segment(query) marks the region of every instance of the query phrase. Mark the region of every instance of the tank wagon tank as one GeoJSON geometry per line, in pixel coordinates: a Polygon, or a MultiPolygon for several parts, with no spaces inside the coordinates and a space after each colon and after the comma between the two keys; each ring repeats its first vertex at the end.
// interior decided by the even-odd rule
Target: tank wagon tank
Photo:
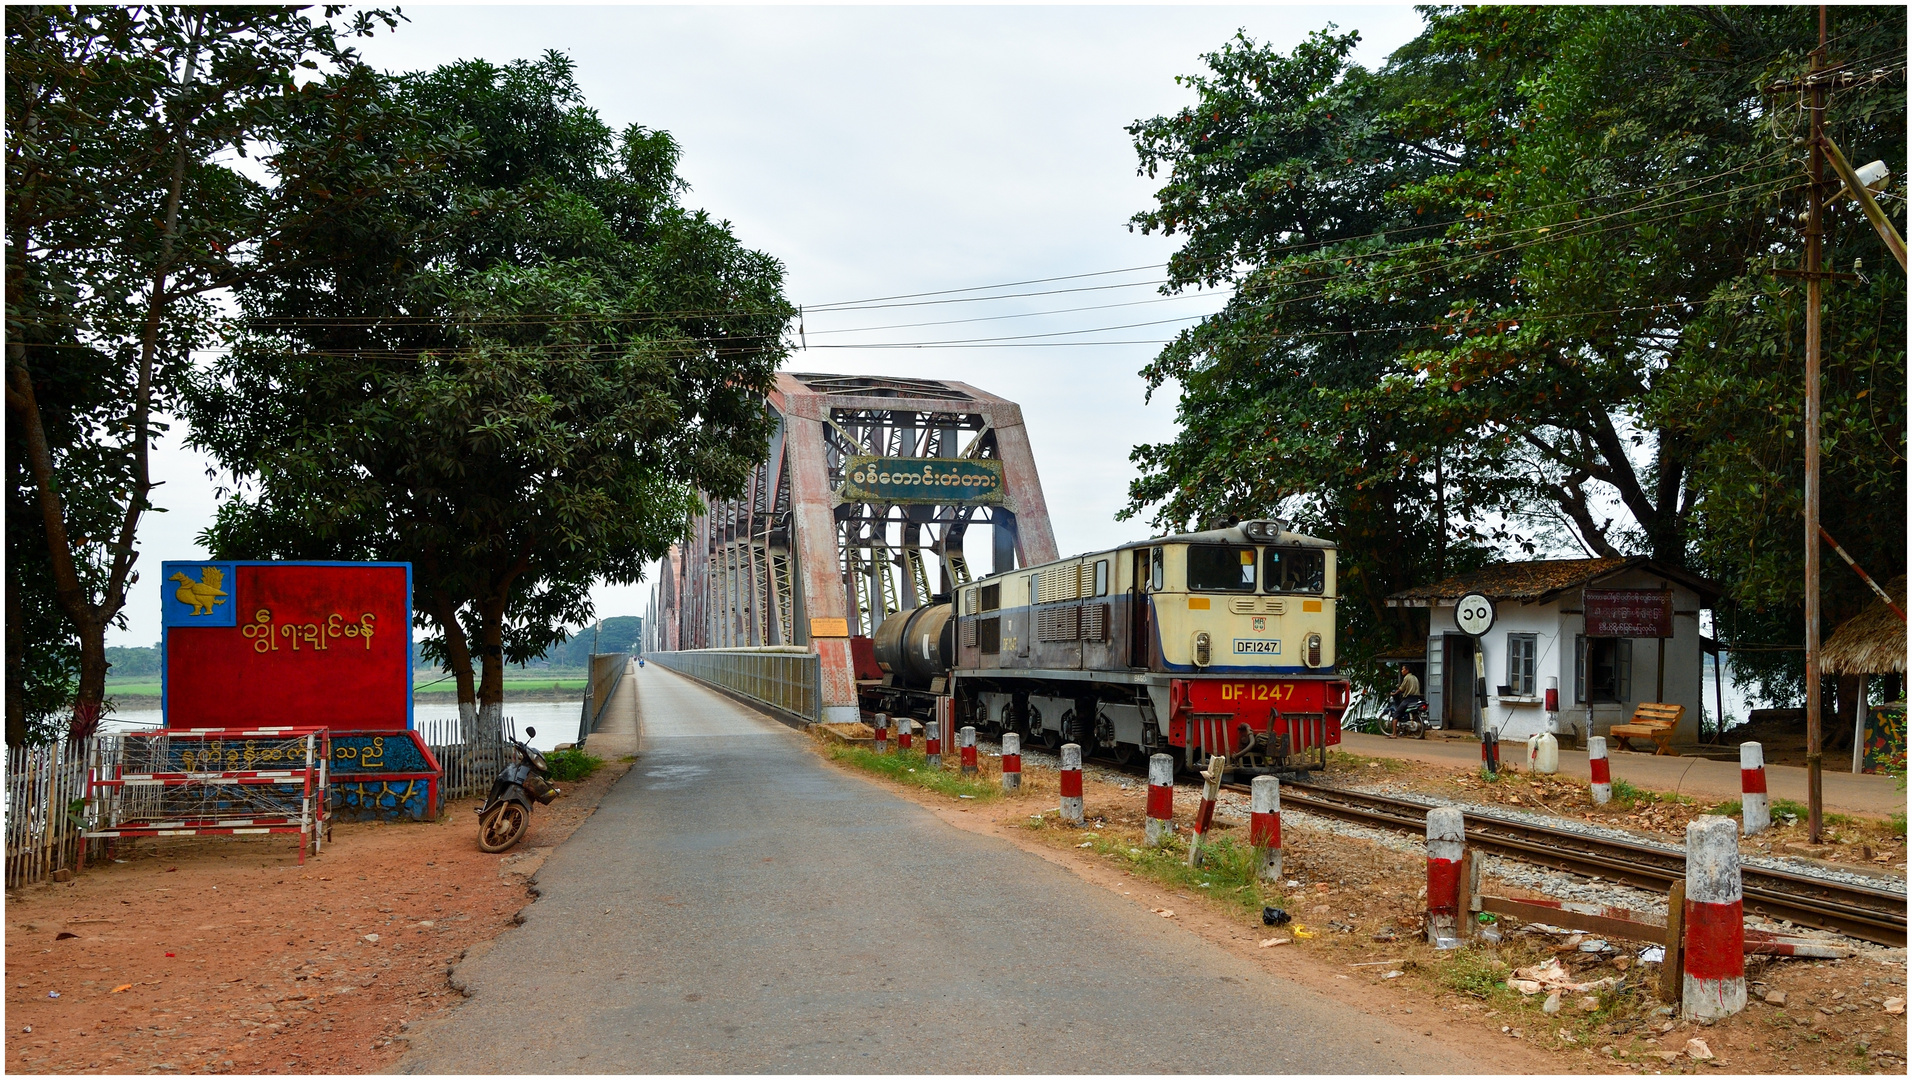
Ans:
{"type": "Polygon", "coordinates": [[[1152,753],[1173,753],[1186,768],[1204,764],[1210,754],[1226,754],[1239,766],[1287,771],[1323,767],[1327,748],[1338,743],[1350,685],[1337,671],[1335,650],[1336,552],[1326,541],[1285,530],[1275,521],[1249,521],[1230,528],[1174,535],[994,575],[958,588],[950,600],[898,613],[881,624],[872,646],[880,677],[859,683],[864,709],[929,719],[942,696],[951,698],[958,724],[993,733],[1011,731],[1050,749],[1069,741],[1121,764],[1152,753]]]}

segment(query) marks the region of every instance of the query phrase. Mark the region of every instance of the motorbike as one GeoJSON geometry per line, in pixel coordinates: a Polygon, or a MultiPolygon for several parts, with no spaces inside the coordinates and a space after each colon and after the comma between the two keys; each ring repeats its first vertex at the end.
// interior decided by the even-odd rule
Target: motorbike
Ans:
{"type": "Polygon", "coordinates": [[[1385,730],[1389,738],[1409,737],[1424,739],[1429,728],[1429,705],[1424,698],[1417,696],[1390,702],[1385,709],[1385,730]]]}
{"type": "MultiPolygon", "coordinates": [[[[561,795],[560,789],[548,781],[552,771],[543,754],[524,743],[512,738],[511,743],[517,753],[517,760],[507,763],[493,782],[487,800],[476,812],[479,816],[479,847],[487,853],[503,852],[519,842],[528,831],[533,803],[547,805],[561,795]]],[[[527,727],[525,733],[527,739],[535,738],[535,728],[527,727]]]]}

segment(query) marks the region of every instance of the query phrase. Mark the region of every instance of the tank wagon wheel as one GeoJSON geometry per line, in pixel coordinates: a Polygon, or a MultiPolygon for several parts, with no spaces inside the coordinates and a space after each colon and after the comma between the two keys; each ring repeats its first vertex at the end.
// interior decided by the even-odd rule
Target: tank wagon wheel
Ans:
{"type": "Polygon", "coordinates": [[[507,850],[519,841],[528,829],[529,814],[522,805],[515,802],[505,802],[481,819],[479,845],[482,850],[488,853],[498,853],[507,850]]]}

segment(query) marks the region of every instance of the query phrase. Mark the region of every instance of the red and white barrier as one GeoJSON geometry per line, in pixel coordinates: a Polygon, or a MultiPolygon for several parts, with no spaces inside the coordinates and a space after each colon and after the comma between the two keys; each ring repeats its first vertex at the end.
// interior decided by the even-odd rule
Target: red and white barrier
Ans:
{"type": "Polygon", "coordinates": [[[958,736],[960,759],[960,770],[963,775],[974,775],[978,772],[975,729],[971,725],[959,729],[958,736]]]}
{"type": "Polygon", "coordinates": [[[889,747],[889,719],[888,715],[880,712],[875,714],[873,718],[874,740],[874,752],[879,755],[887,755],[889,747]]]}
{"type": "Polygon", "coordinates": [[[926,753],[926,764],[933,768],[940,768],[942,764],[941,725],[941,720],[931,720],[926,725],[925,749],[926,753]]]}
{"type": "Polygon", "coordinates": [[[1210,755],[1208,768],[1203,772],[1204,784],[1196,820],[1190,840],[1188,866],[1195,867],[1202,863],[1201,850],[1212,824],[1221,779],[1225,770],[1226,758],[1218,755],[1210,755]]]}
{"type": "Polygon", "coordinates": [[[912,731],[915,722],[909,716],[896,717],[897,739],[898,748],[900,752],[909,752],[913,746],[912,731]]]}
{"type": "Polygon", "coordinates": [[[1462,910],[1462,865],[1465,852],[1464,813],[1457,807],[1439,807],[1429,811],[1426,818],[1427,890],[1425,923],[1427,940],[1438,949],[1458,948],[1461,944],[1459,922],[1462,910]]]}
{"type": "Polygon", "coordinates": [[[1251,786],[1251,842],[1260,855],[1260,878],[1269,881],[1280,881],[1282,870],[1282,848],[1280,818],[1280,780],[1272,775],[1255,776],[1251,786]]]}
{"type": "Polygon", "coordinates": [[[1080,826],[1084,821],[1081,747],[1074,743],[1066,743],[1060,749],[1060,813],[1063,821],[1080,826]]]}
{"type": "Polygon", "coordinates": [[[1588,740],[1588,749],[1592,799],[1595,805],[1604,805],[1611,800],[1611,773],[1605,737],[1591,736],[1588,740]]]}
{"type": "Polygon", "coordinates": [[[1745,742],[1740,745],[1740,761],[1742,785],[1742,830],[1744,835],[1750,836],[1765,830],[1771,823],[1770,805],[1763,759],[1763,746],[1757,742],[1745,742]]]}
{"type": "Polygon", "coordinates": [[[1734,1015],[1746,1008],[1747,998],[1744,958],[1745,941],[1742,885],[1737,826],[1728,817],[1704,816],[1687,826],[1682,985],[1682,1011],[1688,1018],[1705,1019],[1734,1015]]]}
{"type": "Polygon", "coordinates": [[[1001,759],[1002,785],[1005,792],[1017,791],[1021,785],[1020,736],[1014,732],[1005,732],[1002,737],[1002,755],[1001,759]]]}
{"type": "Polygon", "coordinates": [[[1173,788],[1175,767],[1174,758],[1167,754],[1156,754],[1151,756],[1149,764],[1149,781],[1147,794],[1145,834],[1146,842],[1152,846],[1159,846],[1166,843],[1172,834],[1173,788]]]}

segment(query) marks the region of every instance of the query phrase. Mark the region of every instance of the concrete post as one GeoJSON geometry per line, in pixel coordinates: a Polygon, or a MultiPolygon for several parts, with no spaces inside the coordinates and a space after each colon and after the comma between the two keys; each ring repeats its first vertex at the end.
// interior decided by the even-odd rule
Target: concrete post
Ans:
{"type": "Polygon", "coordinates": [[[1481,755],[1483,768],[1491,775],[1497,774],[1500,768],[1498,734],[1492,730],[1482,732],[1481,739],[1481,755]]]}
{"type": "Polygon", "coordinates": [[[964,775],[974,775],[978,772],[976,746],[976,736],[974,727],[966,726],[959,729],[958,735],[960,758],[960,772],[964,775]]]}
{"type": "Polygon", "coordinates": [[[1219,787],[1227,759],[1218,755],[1211,755],[1207,769],[1203,772],[1204,784],[1196,821],[1190,840],[1188,866],[1195,867],[1201,865],[1201,849],[1212,823],[1214,811],[1219,792],[1219,787]]]}
{"type": "Polygon", "coordinates": [[[929,767],[938,768],[942,767],[941,720],[931,720],[926,725],[926,763],[929,767]]]}
{"type": "Polygon", "coordinates": [[[1763,759],[1763,746],[1757,742],[1743,742],[1740,747],[1740,755],[1742,786],[1742,827],[1744,835],[1751,836],[1765,830],[1771,823],[1770,805],[1763,759]]]}
{"type": "Polygon", "coordinates": [[[1002,785],[1005,792],[1013,792],[1019,789],[1021,785],[1020,738],[1016,732],[1005,732],[1002,737],[1002,785]]]}
{"type": "Polygon", "coordinates": [[[900,752],[907,752],[911,750],[913,745],[912,730],[914,723],[910,717],[904,716],[896,718],[898,748],[900,752]]]}
{"type": "Polygon", "coordinates": [[[1429,811],[1426,819],[1427,874],[1426,933],[1428,941],[1438,949],[1458,948],[1461,944],[1459,922],[1461,915],[1461,870],[1465,849],[1464,815],[1457,807],[1440,807],[1429,811]]]}
{"type": "Polygon", "coordinates": [[[1595,805],[1606,805],[1611,799],[1611,777],[1605,737],[1590,736],[1588,740],[1589,766],[1590,770],[1592,799],[1595,805]]]}
{"type": "Polygon", "coordinates": [[[1167,842],[1172,833],[1173,789],[1175,766],[1174,758],[1167,754],[1156,754],[1151,756],[1149,764],[1149,784],[1147,793],[1145,834],[1146,842],[1152,846],[1161,846],[1167,842]]]}
{"type": "Polygon", "coordinates": [[[1282,847],[1280,823],[1280,780],[1272,774],[1254,777],[1251,788],[1251,841],[1260,855],[1260,878],[1267,881],[1280,881],[1282,872],[1282,847]]]}
{"type": "Polygon", "coordinates": [[[888,755],[889,716],[881,712],[874,714],[873,720],[874,740],[874,752],[879,755],[888,755]]]}
{"type": "Polygon", "coordinates": [[[1682,1011],[1689,1018],[1706,1019],[1733,1015],[1745,1009],[1747,998],[1744,962],[1743,900],[1737,826],[1725,817],[1703,816],[1687,826],[1684,916],[1686,941],[1682,954],[1682,1011]]]}
{"type": "Polygon", "coordinates": [[[1066,743],[1060,749],[1060,813],[1063,821],[1080,826],[1084,821],[1084,804],[1083,800],[1081,747],[1074,743],[1066,743]]]}

